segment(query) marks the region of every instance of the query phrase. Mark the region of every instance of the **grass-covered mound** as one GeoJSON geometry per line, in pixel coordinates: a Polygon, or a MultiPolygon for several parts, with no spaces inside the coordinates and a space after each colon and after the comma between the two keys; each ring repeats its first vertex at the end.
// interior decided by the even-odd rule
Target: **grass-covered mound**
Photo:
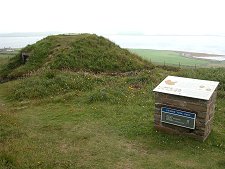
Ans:
{"type": "Polygon", "coordinates": [[[12,58],[7,66],[5,66],[1,72],[1,77],[15,78],[23,75],[37,70],[41,68],[44,69],[57,69],[61,70],[65,69],[75,71],[83,70],[87,71],[102,72],[123,72],[141,69],[147,67],[151,67],[151,65],[134,54],[130,53],[128,50],[120,48],[119,46],[105,38],[94,34],[80,34],[76,35],[60,35],[50,36],[43,39],[32,45],[29,45],[21,50],[21,51],[16,57],[12,58]],[[21,58],[21,52],[23,52],[29,55],[29,58],[24,65],[21,58]]]}

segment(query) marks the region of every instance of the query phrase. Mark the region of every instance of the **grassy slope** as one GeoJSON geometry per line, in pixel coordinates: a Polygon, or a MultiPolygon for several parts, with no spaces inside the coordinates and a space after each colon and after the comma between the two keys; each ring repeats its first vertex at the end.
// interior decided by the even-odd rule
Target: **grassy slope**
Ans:
{"type": "Polygon", "coordinates": [[[179,66],[179,62],[181,65],[188,66],[195,66],[195,65],[199,67],[219,67],[224,66],[224,63],[222,62],[210,61],[205,60],[195,59],[184,57],[177,53],[172,51],[165,51],[146,49],[128,49],[132,52],[139,55],[140,56],[144,59],[154,62],[158,64],[164,64],[164,60],[167,66],[168,65],[175,65],[179,66]]]}
{"type": "MultiPolygon", "coordinates": [[[[225,142],[224,138],[225,134],[224,130],[225,126],[225,98],[225,78],[224,69],[207,69],[185,70],[176,71],[172,70],[168,71],[160,68],[140,71],[137,73],[120,73],[115,76],[111,76],[106,74],[95,74],[84,72],[61,71],[57,70],[37,73],[36,75],[25,79],[8,82],[0,85],[0,168],[95,168],[200,168],[221,168],[225,168],[225,142]],[[166,75],[175,75],[215,80],[220,80],[220,84],[213,130],[206,142],[202,143],[189,138],[170,135],[156,132],[153,127],[154,99],[152,90],[166,75]]],[[[0,57],[0,66],[2,60],[0,57]]]]}
{"type": "MultiPolygon", "coordinates": [[[[217,103],[214,126],[213,131],[206,142],[202,143],[189,138],[170,135],[156,132],[153,127],[154,100],[152,91],[153,87],[161,81],[168,74],[176,74],[190,76],[193,72],[189,74],[185,71],[173,72],[157,68],[150,71],[142,71],[137,74],[130,75],[110,76],[102,74],[97,75],[84,73],[81,78],[87,84],[71,90],[65,86],[57,86],[58,88],[62,87],[67,89],[59,95],[52,91],[50,86],[45,93],[52,93],[42,98],[41,94],[43,90],[38,91],[36,97],[31,94],[39,87],[48,83],[48,79],[54,79],[60,77],[65,80],[64,75],[73,79],[83,73],[63,72],[57,72],[54,77],[47,72],[45,76],[47,79],[41,79],[42,82],[36,86],[31,87],[30,91],[27,95],[19,92],[18,98],[23,99],[20,101],[16,101],[13,93],[9,94],[19,84],[29,84],[31,80],[27,79],[8,82],[0,85],[0,127],[1,134],[0,141],[0,168],[172,168],[225,168],[225,145],[224,134],[225,120],[224,95],[220,96],[217,103]],[[93,87],[87,88],[88,84],[93,84],[93,87]],[[14,99],[10,101],[7,99],[14,99]]],[[[29,77],[34,81],[41,77],[29,77]]]]}

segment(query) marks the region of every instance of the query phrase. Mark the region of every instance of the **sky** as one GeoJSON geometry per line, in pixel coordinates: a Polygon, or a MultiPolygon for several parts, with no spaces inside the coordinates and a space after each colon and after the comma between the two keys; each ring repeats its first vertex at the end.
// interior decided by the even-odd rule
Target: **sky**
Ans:
{"type": "Polygon", "coordinates": [[[86,33],[109,34],[126,33],[130,34],[169,35],[173,34],[182,35],[212,35],[225,35],[225,24],[224,20],[225,12],[224,8],[225,4],[225,0],[0,0],[0,33],[21,32],[47,32],[52,31],[68,33],[86,33]]]}

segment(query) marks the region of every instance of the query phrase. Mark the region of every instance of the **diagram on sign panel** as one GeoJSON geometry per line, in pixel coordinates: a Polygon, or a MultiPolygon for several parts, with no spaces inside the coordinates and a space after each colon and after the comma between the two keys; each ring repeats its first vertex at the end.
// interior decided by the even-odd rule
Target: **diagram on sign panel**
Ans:
{"type": "Polygon", "coordinates": [[[164,82],[168,85],[176,85],[174,84],[178,82],[175,82],[177,81],[167,80],[164,82]]]}
{"type": "Polygon", "coordinates": [[[165,82],[166,86],[165,85],[159,86],[158,87],[159,91],[160,90],[171,92],[173,92],[179,94],[182,90],[179,88],[173,86],[176,86],[177,81],[175,81],[168,79],[170,80],[166,80],[165,82]]]}

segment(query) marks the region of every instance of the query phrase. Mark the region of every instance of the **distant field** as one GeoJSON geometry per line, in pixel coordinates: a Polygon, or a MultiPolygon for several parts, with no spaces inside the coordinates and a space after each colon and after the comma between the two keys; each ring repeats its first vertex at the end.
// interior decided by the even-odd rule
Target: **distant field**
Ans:
{"type": "Polygon", "coordinates": [[[18,53],[20,53],[18,52],[22,49],[14,49],[14,51],[10,52],[0,52],[0,68],[1,66],[2,65],[8,62],[10,58],[14,56],[18,53]]]}
{"type": "Polygon", "coordinates": [[[15,56],[15,54],[12,54],[0,53],[0,68],[2,64],[3,65],[7,63],[11,57],[15,56]]]}
{"type": "Polygon", "coordinates": [[[128,49],[132,52],[138,55],[147,60],[157,64],[161,64],[172,65],[179,66],[179,64],[182,66],[188,66],[207,67],[221,67],[225,66],[225,64],[224,62],[212,61],[196,59],[185,57],[178,53],[174,51],[164,51],[160,50],[142,49],[128,49]]]}

